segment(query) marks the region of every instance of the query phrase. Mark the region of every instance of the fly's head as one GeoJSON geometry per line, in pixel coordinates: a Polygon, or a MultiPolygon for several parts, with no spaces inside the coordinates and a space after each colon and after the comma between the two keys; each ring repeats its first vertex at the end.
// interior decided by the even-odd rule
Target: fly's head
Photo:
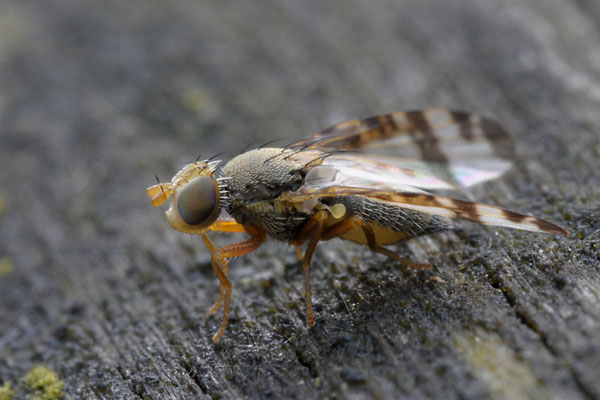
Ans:
{"type": "Polygon", "coordinates": [[[158,183],[146,189],[147,195],[151,198],[153,206],[161,206],[170,196],[171,200],[170,206],[166,213],[169,223],[173,228],[183,232],[192,233],[200,233],[206,231],[216,220],[220,213],[223,200],[227,193],[226,187],[222,180],[214,177],[214,172],[220,161],[198,161],[187,165],[176,174],[169,183],[158,183]]]}

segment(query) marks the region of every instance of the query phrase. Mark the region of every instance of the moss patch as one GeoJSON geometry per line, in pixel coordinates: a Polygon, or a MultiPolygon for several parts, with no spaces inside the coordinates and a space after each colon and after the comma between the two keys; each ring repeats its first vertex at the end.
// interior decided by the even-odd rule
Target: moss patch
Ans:
{"type": "Polygon", "coordinates": [[[0,258],[0,277],[6,276],[11,274],[13,272],[14,268],[13,269],[13,264],[10,259],[6,258],[0,258]]]}
{"type": "Polygon", "coordinates": [[[7,205],[6,206],[6,201],[2,195],[0,195],[0,215],[2,215],[6,209],[7,205]]]}
{"type": "Polygon", "coordinates": [[[36,366],[22,379],[23,383],[29,390],[33,392],[30,398],[33,400],[47,400],[60,399],[64,396],[62,391],[64,383],[52,370],[44,366],[36,366]]]}
{"type": "Polygon", "coordinates": [[[513,350],[498,336],[479,330],[463,332],[454,336],[454,342],[457,349],[468,363],[474,374],[487,384],[491,391],[501,398],[512,399],[553,398],[552,394],[541,384],[528,363],[517,356],[513,350]]]}
{"type": "Polygon", "coordinates": [[[14,393],[10,386],[10,382],[6,381],[1,387],[0,385],[0,400],[10,400],[14,393]]]}

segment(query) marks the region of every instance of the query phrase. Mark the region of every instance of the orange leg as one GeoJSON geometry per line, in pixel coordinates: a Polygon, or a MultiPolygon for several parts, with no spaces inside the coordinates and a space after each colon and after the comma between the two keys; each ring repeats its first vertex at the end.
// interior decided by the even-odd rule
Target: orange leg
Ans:
{"type": "Polygon", "coordinates": [[[295,253],[298,260],[298,261],[302,261],[303,259],[302,251],[300,246],[298,245],[294,245],[295,249],[295,253]]]}
{"type": "Polygon", "coordinates": [[[328,215],[327,211],[318,211],[306,222],[298,234],[296,239],[293,243],[296,247],[298,256],[300,251],[298,249],[301,244],[310,237],[309,243],[303,257],[303,266],[305,282],[306,321],[308,327],[312,327],[314,324],[314,315],[312,305],[312,296],[310,284],[310,264],[312,256],[321,237],[326,219],[327,219],[328,215]]]}
{"type": "Polygon", "coordinates": [[[414,268],[427,269],[431,269],[431,265],[424,263],[415,263],[408,260],[399,256],[394,252],[377,244],[375,235],[371,227],[363,220],[357,217],[358,224],[363,231],[367,240],[369,246],[372,251],[381,253],[395,260],[400,262],[406,266],[414,268]]]}
{"type": "Polygon", "coordinates": [[[265,233],[256,233],[249,239],[239,243],[226,246],[222,248],[216,248],[208,236],[204,233],[201,234],[203,240],[207,247],[211,252],[212,266],[220,281],[220,293],[218,301],[209,311],[210,315],[220,308],[224,296],[223,320],[220,328],[213,338],[213,342],[218,342],[225,331],[227,325],[232,287],[231,283],[227,277],[227,264],[226,259],[247,254],[255,250],[264,242],[266,238],[265,233]]]}
{"type": "Polygon", "coordinates": [[[324,231],[321,237],[321,240],[329,240],[340,236],[355,228],[357,225],[354,221],[354,217],[349,217],[328,227],[324,231]]]}
{"type": "Polygon", "coordinates": [[[232,220],[216,220],[208,229],[223,232],[245,232],[244,226],[232,220]]]}
{"type": "MultiPolygon", "coordinates": [[[[233,220],[216,220],[208,229],[221,232],[246,232],[243,225],[240,224],[233,220]]],[[[225,286],[221,282],[219,290],[219,297],[217,301],[210,309],[208,313],[211,315],[221,307],[224,296],[225,286]]],[[[211,253],[211,254],[215,252],[217,248],[211,240],[206,234],[201,234],[204,243],[211,253]]],[[[227,274],[228,266],[226,260],[223,260],[222,267],[224,273],[227,274]]]]}
{"type": "Polygon", "coordinates": [[[321,240],[328,240],[340,236],[349,231],[356,228],[362,229],[368,244],[371,250],[385,255],[405,265],[414,268],[429,269],[432,267],[428,264],[414,263],[406,259],[399,256],[394,252],[377,244],[376,237],[371,227],[367,222],[360,218],[355,216],[351,216],[325,229],[321,237],[321,240]]]}
{"type": "MultiPolygon", "coordinates": [[[[217,302],[209,309],[208,314],[211,315],[219,309],[221,308],[222,303],[224,296],[225,290],[225,286],[222,280],[220,280],[219,295],[217,302]]],[[[212,261],[212,255],[216,252],[217,248],[212,241],[206,234],[202,233],[201,236],[206,246],[209,250],[211,254],[211,260],[213,264],[214,269],[214,261],[212,261]]],[[[224,258],[221,262],[221,269],[226,276],[228,269],[228,263],[224,258]]]]}

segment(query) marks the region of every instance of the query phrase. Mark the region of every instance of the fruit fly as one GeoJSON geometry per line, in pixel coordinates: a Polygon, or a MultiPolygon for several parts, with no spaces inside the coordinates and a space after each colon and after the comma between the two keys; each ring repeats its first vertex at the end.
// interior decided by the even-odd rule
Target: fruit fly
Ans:
{"type": "Polygon", "coordinates": [[[509,169],[514,150],[510,137],[496,122],[469,113],[439,109],[401,112],[348,121],[329,128],[313,136],[280,148],[260,148],[240,154],[224,165],[217,175],[218,161],[206,160],[189,163],[173,177],[170,183],[158,183],[146,190],[155,207],[172,198],[166,214],[170,225],[178,231],[199,235],[210,252],[213,268],[220,282],[219,297],[210,314],[223,307],[222,324],[212,340],[217,343],[225,331],[228,319],[232,285],[227,275],[228,267],[227,259],[247,254],[257,249],[269,237],[293,244],[304,271],[306,319],[307,326],[314,326],[309,273],[311,259],[318,242],[338,238],[366,245],[372,250],[412,267],[428,268],[427,264],[418,264],[402,258],[384,246],[421,235],[452,229],[452,219],[466,220],[482,224],[567,235],[561,227],[538,218],[483,204],[451,197],[447,192],[459,190],[496,178],[509,169]],[[250,238],[218,249],[209,236],[208,231],[245,232],[250,238]]]}

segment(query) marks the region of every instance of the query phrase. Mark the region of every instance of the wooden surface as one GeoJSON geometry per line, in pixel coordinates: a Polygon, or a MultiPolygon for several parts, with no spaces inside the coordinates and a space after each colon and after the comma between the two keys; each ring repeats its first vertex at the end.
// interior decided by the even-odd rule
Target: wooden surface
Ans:
{"type": "MultiPolygon", "coordinates": [[[[66,398],[210,398],[387,399],[410,398],[537,398],[600,399],[600,8],[594,0],[474,0],[278,1],[207,2],[138,0],[98,2],[4,0],[0,5],[0,196],[4,204],[0,223],[0,384],[10,382],[16,399],[29,395],[21,380],[35,365],[46,365],[63,380],[66,398]],[[396,248],[405,257],[435,265],[434,272],[403,272],[399,265],[360,246],[338,241],[319,245],[311,272],[318,322],[312,330],[304,327],[303,277],[290,246],[273,242],[232,264],[233,293],[231,322],[220,344],[210,342],[221,317],[205,315],[217,296],[218,284],[209,264],[209,255],[198,238],[171,231],[161,210],[151,207],[144,191],[156,174],[167,180],[187,161],[226,151],[225,159],[275,138],[297,139],[347,119],[431,105],[475,111],[500,121],[515,137],[520,161],[504,179],[473,191],[477,199],[545,218],[569,229],[569,238],[463,224],[463,230],[419,239],[396,248]],[[434,274],[446,283],[428,281],[434,274]]],[[[216,238],[221,245],[241,238],[236,235],[216,238]]]]}

